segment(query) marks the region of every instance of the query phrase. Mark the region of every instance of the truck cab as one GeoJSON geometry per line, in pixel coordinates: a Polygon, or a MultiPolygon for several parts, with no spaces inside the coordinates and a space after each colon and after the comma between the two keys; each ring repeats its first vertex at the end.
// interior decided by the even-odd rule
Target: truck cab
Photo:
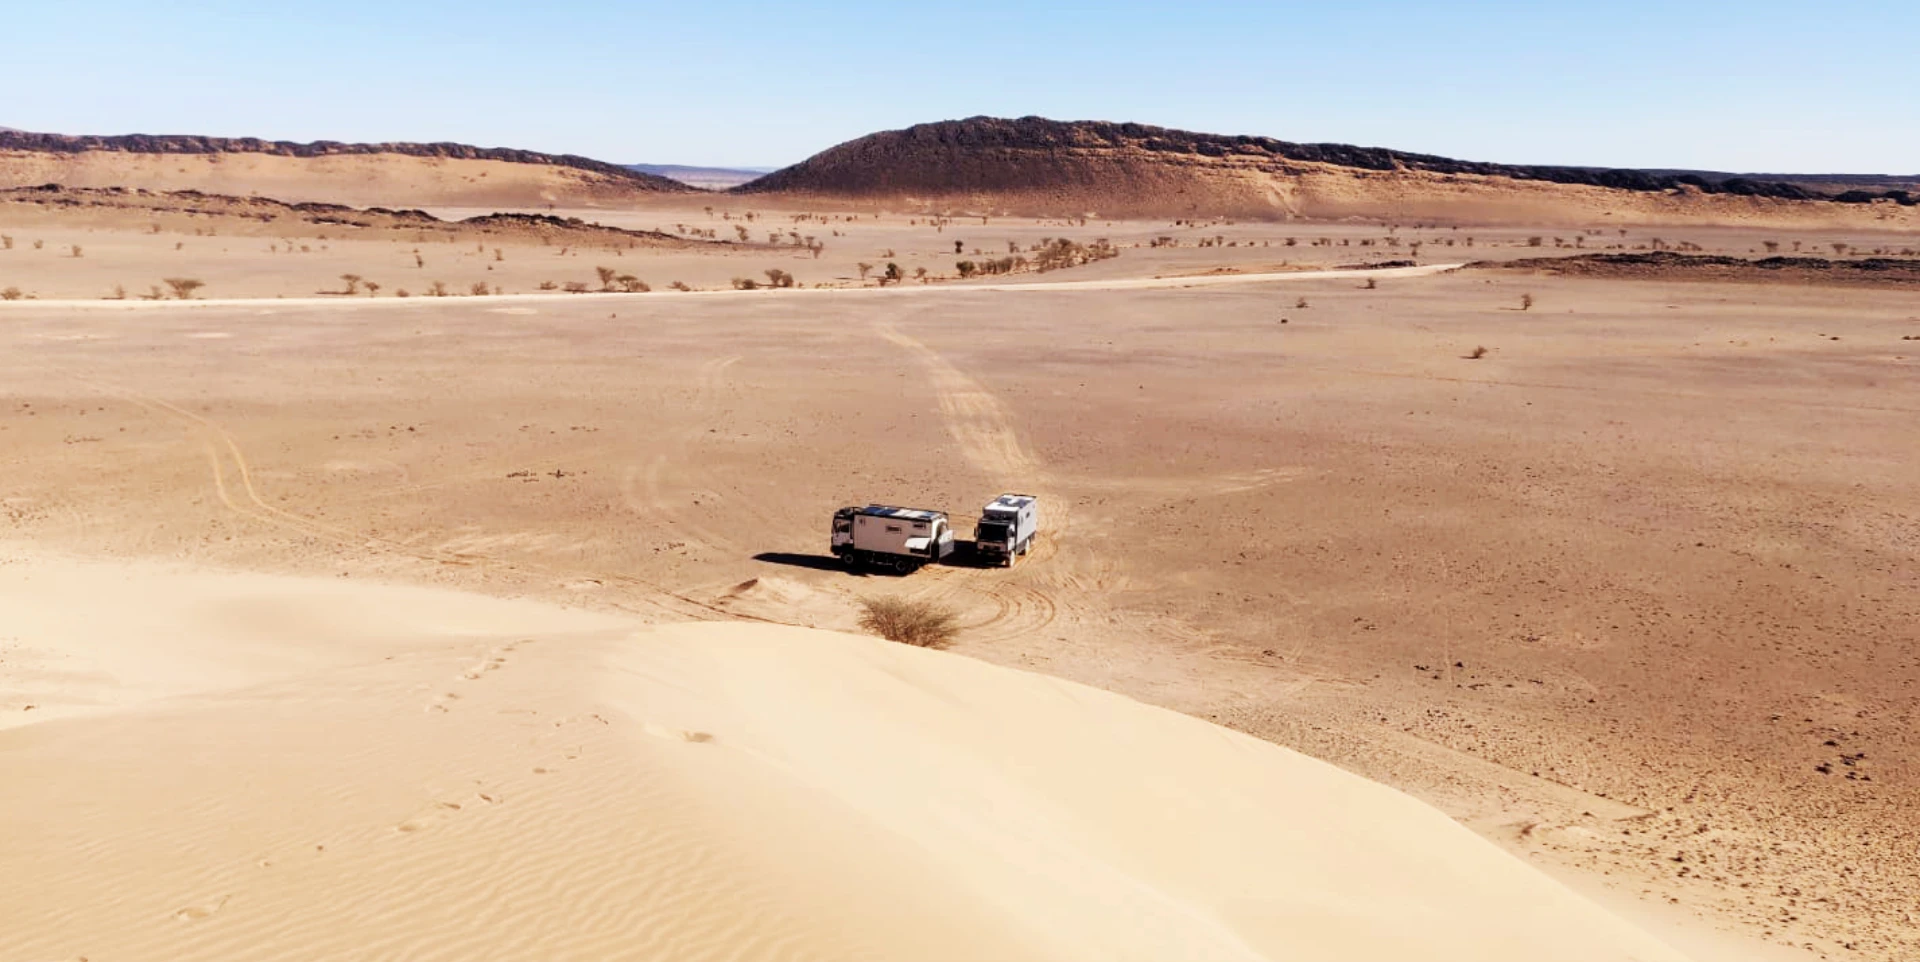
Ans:
{"type": "Polygon", "coordinates": [[[1017,556],[1029,553],[1038,529],[1037,496],[1018,494],[1003,494],[985,506],[975,529],[975,553],[984,560],[1011,566],[1017,556]]]}

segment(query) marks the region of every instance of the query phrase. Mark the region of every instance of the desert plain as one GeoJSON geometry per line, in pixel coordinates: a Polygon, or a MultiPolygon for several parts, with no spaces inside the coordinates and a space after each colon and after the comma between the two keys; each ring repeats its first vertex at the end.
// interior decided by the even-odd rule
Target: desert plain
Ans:
{"type": "MultiPolygon", "coordinates": [[[[0,927],[18,958],[972,958],[1901,959],[1920,951],[1920,376],[1920,286],[1625,273],[1601,277],[1465,264],[1654,245],[1746,257],[1773,248],[1899,250],[1909,233],[1768,227],[1561,227],[957,217],[673,196],[614,210],[532,210],[659,236],[568,240],[564,229],[358,228],[143,211],[6,207],[0,307],[0,927]],[[1002,490],[1040,494],[1046,533],[1013,569],[942,565],[901,577],[847,573],[826,551],[832,509],[875,501],[948,510],[963,525],[1002,490]],[[949,605],[962,626],[948,655],[844,638],[874,595],[949,605]],[[1044,274],[960,280],[953,263],[1059,239],[1109,240],[1119,256],[1044,274]],[[600,293],[599,266],[644,280],[651,293],[600,293]],[[204,281],[193,302],[140,296],[180,276],[204,281]],[[733,289],[772,268],[796,276],[794,289],[733,289]],[[687,237],[747,224],[746,242],[722,249],[687,237]]],[[[430,209],[446,223],[492,211],[430,209]]]]}

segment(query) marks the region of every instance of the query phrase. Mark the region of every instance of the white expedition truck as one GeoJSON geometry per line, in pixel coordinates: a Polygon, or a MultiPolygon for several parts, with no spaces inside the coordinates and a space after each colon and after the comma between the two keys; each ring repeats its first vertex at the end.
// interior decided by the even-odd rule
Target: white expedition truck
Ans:
{"type": "Polygon", "coordinates": [[[1037,496],[1021,494],[1002,494],[984,508],[975,530],[975,552],[984,561],[997,562],[1010,567],[1017,556],[1029,553],[1038,530],[1037,496]]]}
{"type": "Polygon", "coordinates": [[[946,512],[877,505],[863,507],[844,507],[835,512],[831,531],[831,551],[852,567],[873,567],[890,569],[903,573],[913,571],[926,564],[939,561],[954,553],[954,536],[946,512]]]}

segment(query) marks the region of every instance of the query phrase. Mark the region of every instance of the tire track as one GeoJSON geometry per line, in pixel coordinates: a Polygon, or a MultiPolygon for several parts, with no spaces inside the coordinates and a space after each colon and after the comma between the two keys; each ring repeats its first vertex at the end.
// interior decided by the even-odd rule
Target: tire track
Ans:
{"type": "MultiPolygon", "coordinates": [[[[374,550],[442,565],[490,567],[504,571],[531,574],[560,581],[581,577],[583,573],[526,561],[508,561],[484,554],[456,554],[419,547],[315,520],[267,503],[254,483],[252,468],[236,438],[217,422],[159,398],[148,396],[70,371],[62,371],[66,376],[99,392],[181,425],[191,434],[198,434],[209,464],[216,495],[225,507],[239,516],[307,538],[328,542],[351,551],[374,550]],[[237,488],[228,479],[230,470],[239,480],[237,488]]],[[[603,582],[624,585],[652,596],[647,600],[675,617],[725,617],[773,623],[770,619],[733,612],[651,581],[624,574],[589,574],[603,582]]]]}

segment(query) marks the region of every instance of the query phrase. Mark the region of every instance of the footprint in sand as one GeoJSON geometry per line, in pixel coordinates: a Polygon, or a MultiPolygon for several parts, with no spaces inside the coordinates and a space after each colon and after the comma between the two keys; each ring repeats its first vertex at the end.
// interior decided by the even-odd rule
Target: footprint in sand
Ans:
{"type": "Polygon", "coordinates": [[[438,695],[427,707],[426,711],[442,713],[450,711],[452,703],[460,699],[460,694],[448,692],[438,695]]]}
{"type": "Polygon", "coordinates": [[[486,673],[497,670],[505,664],[505,659],[497,656],[493,656],[479,662],[462,673],[461,677],[466,680],[478,680],[486,673]]]}
{"type": "Polygon", "coordinates": [[[232,896],[224,896],[217,901],[210,904],[195,905],[182,908],[173,913],[171,917],[176,921],[183,922],[195,922],[205,919],[221,909],[232,896]]]}
{"type": "Polygon", "coordinates": [[[440,801],[432,808],[402,822],[395,826],[395,831],[404,834],[419,832],[441,821],[453,813],[461,810],[462,806],[457,802],[440,801]]]}
{"type": "Polygon", "coordinates": [[[702,743],[711,742],[714,737],[711,733],[677,728],[651,723],[646,723],[643,728],[647,735],[667,740],[694,743],[702,743]]]}

